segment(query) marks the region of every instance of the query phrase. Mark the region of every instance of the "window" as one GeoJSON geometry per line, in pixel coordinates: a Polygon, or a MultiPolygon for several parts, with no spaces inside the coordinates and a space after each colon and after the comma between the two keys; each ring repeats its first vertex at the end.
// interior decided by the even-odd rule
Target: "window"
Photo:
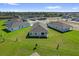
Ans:
{"type": "Polygon", "coordinates": [[[37,33],[34,34],[37,35],[37,33]]]}
{"type": "Polygon", "coordinates": [[[32,33],[28,33],[31,35],[32,35],[32,33]]]}
{"type": "Polygon", "coordinates": [[[10,29],[13,30],[13,28],[10,29]]]}
{"type": "Polygon", "coordinates": [[[43,31],[41,34],[42,35],[44,35],[43,31]]]}
{"type": "Polygon", "coordinates": [[[47,34],[47,32],[44,33],[47,34]]]}
{"type": "Polygon", "coordinates": [[[23,29],[23,24],[22,27],[23,29]]]}
{"type": "Polygon", "coordinates": [[[19,26],[19,30],[21,27],[22,26],[19,26]]]}

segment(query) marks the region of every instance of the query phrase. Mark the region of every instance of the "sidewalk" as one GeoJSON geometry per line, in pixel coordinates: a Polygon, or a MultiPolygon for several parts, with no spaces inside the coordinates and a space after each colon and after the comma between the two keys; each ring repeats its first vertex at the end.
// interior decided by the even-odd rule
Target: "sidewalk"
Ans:
{"type": "Polygon", "coordinates": [[[34,52],[34,54],[33,52],[31,56],[40,56],[37,52],[34,52]]]}

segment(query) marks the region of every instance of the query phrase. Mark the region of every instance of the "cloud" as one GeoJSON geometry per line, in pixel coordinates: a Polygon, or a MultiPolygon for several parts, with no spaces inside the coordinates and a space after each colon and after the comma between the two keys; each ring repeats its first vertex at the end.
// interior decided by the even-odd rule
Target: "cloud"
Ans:
{"type": "Polygon", "coordinates": [[[71,9],[76,10],[78,9],[78,7],[74,7],[71,9]]]}
{"type": "Polygon", "coordinates": [[[7,3],[10,5],[20,5],[17,3],[7,3]]]}
{"type": "Polygon", "coordinates": [[[60,6],[48,6],[44,8],[48,9],[59,9],[63,7],[60,6]]]}

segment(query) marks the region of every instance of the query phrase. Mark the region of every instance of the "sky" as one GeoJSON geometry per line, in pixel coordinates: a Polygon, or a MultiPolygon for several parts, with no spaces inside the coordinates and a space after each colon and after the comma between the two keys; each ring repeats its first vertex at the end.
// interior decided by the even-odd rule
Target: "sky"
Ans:
{"type": "Polygon", "coordinates": [[[79,3],[0,3],[0,11],[6,12],[6,11],[10,12],[8,11],[15,12],[79,12],[79,3]]]}

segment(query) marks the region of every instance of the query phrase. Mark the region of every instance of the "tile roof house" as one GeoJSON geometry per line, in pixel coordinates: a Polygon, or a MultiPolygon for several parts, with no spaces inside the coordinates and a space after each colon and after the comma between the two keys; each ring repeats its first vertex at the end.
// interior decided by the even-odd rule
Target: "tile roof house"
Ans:
{"type": "Polygon", "coordinates": [[[40,22],[36,22],[32,27],[32,28],[29,32],[29,34],[28,32],[29,37],[48,37],[48,30],[46,25],[40,22]]]}
{"type": "Polygon", "coordinates": [[[72,26],[69,25],[62,22],[55,21],[57,22],[52,22],[48,23],[48,27],[51,28],[52,28],[61,32],[66,32],[72,29],[72,26]]]}
{"type": "Polygon", "coordinates": [[[18,30],[22,28],[30,26],[30,23],[26,22],[25,22],[21,19],[17,17],[19,16],[17,16],[11,20],[9,20],[6,24],[6,29],[9,31],[13,31],[18,30]]]}

